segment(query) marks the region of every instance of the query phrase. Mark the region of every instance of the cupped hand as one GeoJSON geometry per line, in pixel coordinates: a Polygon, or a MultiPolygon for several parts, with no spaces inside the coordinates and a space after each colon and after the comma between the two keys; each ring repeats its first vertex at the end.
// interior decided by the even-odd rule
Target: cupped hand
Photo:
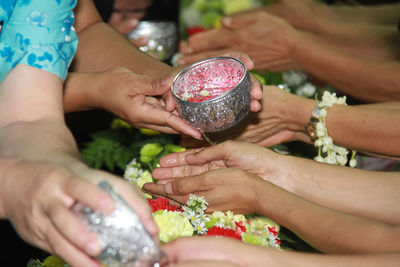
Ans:
{"type": "Polygon", "coordinates": [[[172,266],[206,266],[202,262],[209,262],[209,266],[261,266],[267,263],[269,249],[246,244],[234,239],[223,237],[183,237],[166,244],[161,247],[166,254],[172,266]],[[193,263],[194,265],[187,265],[187,262],[193,263]],[[197,264],[202,264],[204,265],[196,265],[197,264]]]}
{"type": "Polygon", "coordinates": [[[305,127],[308,122],[314,106],[315,101],[289,93],[275,86],[263,86],[263,97],[261,103],[261,109],[259,112],[250,114],[241,122],[237,125],[227,130],[216,133],[210,133],[209,138],[216,142],[221,142],[225,140],[233,140],[246,141],[266,147],[277,145],[285,142],[297,140],[306,142],[310,140],[305,131],[305,127]]]}
{"type": "Polygon", "coordinates": [[[121,179],[105,175],[101,172],[84,171],[82,177],[57,164],[17,162],[10,163],[2,160],[1,164],[8,167],[2,169],[7,176],[3,179],[1,195],[3,216],[11,222],[18,233],[25,241],[50,253],[60,257],[73,266],[101,266],[94,258],[101,252],[102,248],[100,241],[96,235],[88,230],[72,212],[70,207],[77,201],[106,214],[110,214],[114,208],[114,202],[107,194],[88,180],[95,182],[102,179],[108,179],[121,194],[135,209],[151,233],[157,236],[157,228],[152,220],[151,211],[141,194],[126,187],[130,186],[120,184],[121,179]]]}
{"type": "Polygon", "coordinates": [[[196,34],[189,38],[187,46],[182,47],[181,51],[184,55],[179,63],[187,64],[203,58],[224,53],[230,50],[240,51],[247,54],[254,60],[255,68],[260,70],[279,71],[296,68],[296,65],[293,56],[299,33],[287,22],[264,11],[260,10],[248,11],[250,12],[239,13],[222,19],[223,28],[218,29],[214,29],[196,34]]]}
{"type": "Polygon", "coordinates": [[[57,255],[73,266],[101,266],[91,257],[99,255],[102,248],[98,237],[87,229],[70,210],[75,201],[79,201],[95,209],[108,214],[113,210],[113,201],[107,194],[95,186],[82,179],[78,178],[66,169],[54,165],[38,163],[16,163],[4,173],[8,176],[2,182],[2,196],[4,215],[12,224],[22,239],[31,244],[50,253],[57,255]]]}
{"type": "Polygon", "coordinates": [[[188,201],[190,193],[199,196],[204,196],[209,204],[206,212],[211,213],[215,211],[230,211],[241,214],[249,214],[257,212],[257,200],[255,195],[256,189],[265,181],[261,178],[255,175],[237,168],[226,168],[205,172],[201,174],[188,177],[176,178],[165,184],[157,183],[147,183],[143,185],[142,190],[157,197],[165,197],[183,205],[188,201]]]}
{"type": "Polygon", "coordinates": [[[172,112],[174,105],[171,100],[166,101],[161,97],[169,94],[173,81],[173,75],[157,79],[155,79],[145,76],[136,74],[125,68],[113,68],[97,74],[99,86],[95,92],[91,92],[91,98],[94,99],[94,106],[108,110],[133,126],[140,128],[147,128],[172,134],[183,133],[191,136],[197,139],[201,138],[201,133],[192,127],[175,113],[172,112]]]}
{"type": "Polygon", "coordinates": [[[226,168],[239,168],[258,176],[272,183],[277,183],[286,179],[288,167],[284,157],[270,150],[260,146],[245,142],[237,141],[227,141],[219,144],[201,149],[195,149],[182,152],[169,154],[160,159],[160,167],[153,170],[153,177],[158,180],[158,184],[165,184],[179,177],[184,177],[198,175],[211,170],[226,168]]]}

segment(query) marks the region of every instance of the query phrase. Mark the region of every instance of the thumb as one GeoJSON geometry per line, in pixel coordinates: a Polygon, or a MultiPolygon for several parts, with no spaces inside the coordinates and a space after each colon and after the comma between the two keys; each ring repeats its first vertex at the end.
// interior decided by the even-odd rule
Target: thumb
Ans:
{"type": "Polygon", "coordinates": [[[135,85],[133,89],[135,94],[138,94],[152,96],[156,96],[165,94],[171,87],[172,86],[174,77],[171,75],[159,78],[154,78],[140,75],[136,80],[135,85]]]}
{"type": "Polygon", "coordinates": [[[126,20],[122,20],[124,21],[118,23],[114,25],[113,25],[115,29],[119,32],[123,34],[127,34],[133,30],[138,26],[139,22],[137,19],[130,19],[126,20]]]}

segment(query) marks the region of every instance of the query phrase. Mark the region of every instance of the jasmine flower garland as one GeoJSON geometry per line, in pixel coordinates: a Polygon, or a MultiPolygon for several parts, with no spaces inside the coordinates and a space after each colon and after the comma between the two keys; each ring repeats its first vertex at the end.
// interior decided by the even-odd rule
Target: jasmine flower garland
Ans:
{"type": "MultiPolygon", "coordinates": [[[[314,143],[314,146],[318,148],[318,156],[315,157],[314,160],[330,164],[341,165],[343,166],[347,164],[348,159],[347,156],[349,152],[346,148],[338,146],[333,143],[333,139],[328,135],[328,131],[326,126],[327,108],[331,107],[335,104],[347,105],[346,102],[346,96],[341,97],[337,97],[336,93],[332,93],[325,91],[322,97],[322,100],[318,102],[316,107],[313,112],[313,116],[318,118],[318,121],[316,125],[316,134],[317,138],[314,143]]],[[[357,163],[355,157],[356,153],[353,149],[351,158],[349,163],[350,167],[356,167],[357,163]]]]}

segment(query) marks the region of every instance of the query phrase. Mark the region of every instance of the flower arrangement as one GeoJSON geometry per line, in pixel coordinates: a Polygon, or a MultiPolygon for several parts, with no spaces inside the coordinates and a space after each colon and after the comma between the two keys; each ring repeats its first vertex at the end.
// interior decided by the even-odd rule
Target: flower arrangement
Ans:
{"type": "MultiPolygon", "coordinates": [[[[280,248],[281,241],[278,236],[279,232],[279,226],[270,219],[256,215],[246,216],[228,211],[226,213],[217,211],[207,215],[206,211],[208,204],[205,198],[194,195],[190,195],[188,200],[184,206],[180,207],[170,204],[169,200],[165,198],[159,198],[153,199],[150,195],[144,194],[152,208],[154,220],[159,228],[159,237],[162,242],[166,243],[180,237],[198,235],[226,236],[240,240],[246,243],[269,247],[280,248]]],[[[125,179],[141,188],[144,183],[156,181],[151,177],[151,172],[158,164],[160,157],[169,153],[185,151],[184,147],[169,144],[163,146],[157,143],[149,143],[144,145],[140,151],[140,159],[133,158],[128,164],[123,175],[125,179]]]]}

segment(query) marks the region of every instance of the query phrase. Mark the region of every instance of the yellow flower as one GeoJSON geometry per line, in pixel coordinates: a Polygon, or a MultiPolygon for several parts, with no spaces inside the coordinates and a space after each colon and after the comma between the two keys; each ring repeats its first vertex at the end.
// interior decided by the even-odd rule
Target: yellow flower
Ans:
{"type": "Polygon", "coordinates": [[[161,133],[155,130],[145,128],[141,128],[140,131],[143,134],[149,136],[153,136],[160,135],[161,133]]]}
{"type": "Polygon", "coordinates": [[[41,265],[41,266],[46,267],[64,267],[66,264],[63,260],[57,257],[57,256],[52,255],[45,258],[45,259],[41,265]]]}
{"type": "Polygon", "coordinates": [[[258,216],[250,220],[250,223],[249,228],[255,231],[263,231],[265,228],[265,226],[270,227],[271,227],[275,226],[277,231],[279,231],[280,226],[275,222],[268,218],[260,216],[258,216]]]}
{"type": "Polygon", "coordinates": [[[224,12],[227,16],[228,15],[241,11],[244,11],[249,9],[252,8],[252,1],[250,0],[224,0],[224,12]]]}
{"type": "Polygon", "coordinates": [[[159,229],[159,237],[161,241],[166,243],[183,236],[193,236],[193,227],[190,222],[189,219],[182,215],[181,213],[172,211],[162,210],[154,214],[154,220],[157,225],[159,229]]]}
{"type": "Polygon", "coordinates": [[[119,118],[114,118],[111,124],[111,128],[113,129],[117,129],[124,128],[129,129],[133,127],[126,122],[119,118]]]}
{"type": "MultiPolygon", "coordinates": [[[[145,183],[153,182],[153,179],[151,173],[147,170],[146,170],[138,177],[136,181],[136,185],[141,189],[145,183]]],[[[146,193],[144,193],[144,196],[149,199],[153,198],[152,197],[152,196],[146,193]]]]}
{"type": "Polygon", "coordinates": [[[243,242],[248,243],[246,244],[251,244],[261,246],[266,246],[268,245],[266,239],[264,237],[253,234],[251,234],[243,233],[241,237],[242,237],[243,242]]]}

